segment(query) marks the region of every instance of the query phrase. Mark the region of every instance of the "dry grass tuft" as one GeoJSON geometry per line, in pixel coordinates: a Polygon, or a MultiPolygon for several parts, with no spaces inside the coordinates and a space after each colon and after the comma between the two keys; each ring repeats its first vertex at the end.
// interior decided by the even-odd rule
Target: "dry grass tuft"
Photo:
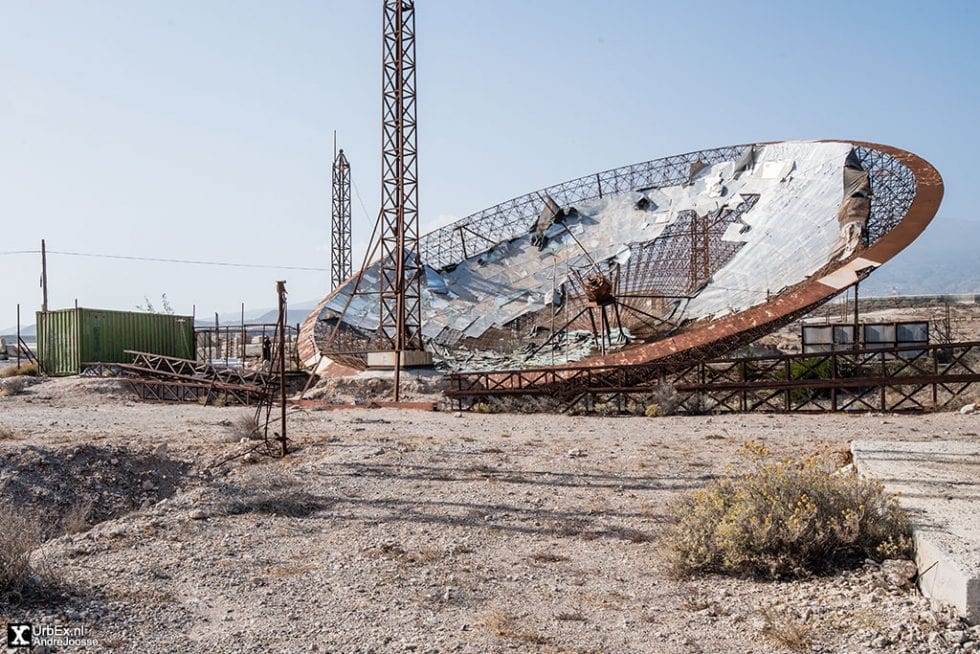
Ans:
{"type": "Polygon", "coordinates": [[[547,644],[548,639],[532,628],[526,628],[520,624],[516,616],[501,609],[494,609],[482,618],[481,623],[488,632],[499,637],[536,644],[547,644]]]}
{"type": "Polygon", "coordinates": [[[85,532],[92,527],[88,520],[88,516],[92,509],[92,504],[90,501],[76,504],[69,509],[64,515],[61,521],[61,526],[65,533],[74,534],[85,532]]]}
{"type": "Polygon", "coordinates": [[[528,556],[528,559],[539,562],[550,563],[565,562],[570,560],[569,557],[549,552],[537,552],[528,556]]]}
{"type": "Polygon", "coordinates": [[[312,564],[296,564],[298,565],[275,567],[271,568],[268,572],[270,576],[282,578],[292,576],[305,574],[317,569],[317,566],[312,564]]]}
{"type": "Polygon", "coordinates": [[[36,364],[31,363],[29,364],[22,364],[20,367],[14,366],[4,369],[0,374],[0,378],[7,378],[27,376],[36,376],[40,373],[36,364]]]}
{"type": "Polygon", "coordinates": [[[547,530],[556,537],[573,537],[577,536],[587,540],[591,540],[595,538],[595,534],[589,531],[589,525],[585,520],[571,518],[554,520],[547,530]]]}
{"type": "Polygon", "coordinates": [[[627,540],[633,543],[644,543],[653,541],[654,537],[648,532],[639,529],[628,527],[619,527],[608,530],[610,534],[622,539],[627,540]]]}
{"type": "Polygon", "coordinates": [[[329,508],[333,505],[333,500],[314,495],[303,489],[301,484],[292,479],[276,479],[253,484],[243,488],[231,487],[227,489],[228,497],[217,504],[220,511],[228,515],[240,515],[250,513],[256,513],[283,517],[304,518],[329,508]]]}
{"type": "Polygon", "coordinates": [[[0,599],[7,597],[18,597],[27,585],[30,577],[36,573],[30,561],[30,555],[42,542],[42,535],[39,518],[8,505],[0,507],[0,599]]]}
{"type": "Polygon", "coordinates": [[[443,556],[443,551],[427,546],[423,545],[413,552],[408,555],[408,560],[417,563],[428,563],[440,560],[443,556]]]}
{"type": "Polygon", "coordinates": [[[250,440],[263,440],[264,436],[264,431],[255,413],[251,412],[239,416],[227,427],[230,436],[239,441],[243,439],[250,440]]]}
{"type": "Polygon", "coordinates": [[[865,558],[905,558],[912,547],[909,519],[894,497],[885,493],[880,483],[850,474],[838,474],[824,452],[801,459],[775,460],[766,448],[749,442],[742,447],[751,463],[744,471],[729,474],[675,503],[671,508],[674,523],[666,528],[661,543],[674,573],[714,572],[770,578],[799,577],[822,571],[849,560],[865,558]]]}
{"type": "Polygon", "coordinates": [[[672,384],[662,384],[655,389],[651,395],[650,402],[644,409],[643,414],[647,417],[658,417],[674,415],[679,407],[680,403],[680,398],[672,384]]]}
{"type": "Polygon", "coordinates": [[[765,623],[762,629],[762,634],[777,645],[795,651],[810,651],[812,639],[812,628],[801,622],[795,617],[785,613],[775,613],[763,610],[762,615],[765,623]]]}
{"type": "Polygon", "coordinates": [[[682,601],[682,605],[688,612],[698,612],[713,606],[714,602],[705,595],[701,593],[691,593],[686,595],[682,601]]]}
{"type": "Polygon", "coordinates": [[[430,563],[441,560],[447,554],[443,551],[426,545],[421,546],[409,551],[397,543],[384,543],[379,546],[368,548],[361,550],[362,554],[375,558],[381,558],[400,562],[404,564],[421,564],[430,563]]]}
{"type": "Polygon", "coordinates": [[[560,612],[555,615],[555,619],[559,621],[570,621],[585,622],[586,620],[585,616],[580,612],[560,612]]]}

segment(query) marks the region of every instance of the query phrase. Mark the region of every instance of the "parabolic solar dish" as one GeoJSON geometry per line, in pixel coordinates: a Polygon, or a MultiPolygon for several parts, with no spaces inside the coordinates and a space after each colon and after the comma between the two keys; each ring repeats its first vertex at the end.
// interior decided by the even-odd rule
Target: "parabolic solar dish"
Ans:
{"type": "MultiPolygon", "coordinates": [[[[892,147],[860,142],[819,141],[750,144],[698,151],[597,173],[512,199],[421,236],[418,252],[425,270],[422,292],[422,334],[438,365],[460,371],[589,364],[642,363],[666,358],[716,356],[745,344],[797,318],[851,286],[904,248],[924,229],[939,207],[943,190],[940,174],[922,158],[892,147]]],[[[311,366],[323,358],[362,369],[379,325],[378,260],[328,295],[303,324],[300,353],[311,366]]]]}

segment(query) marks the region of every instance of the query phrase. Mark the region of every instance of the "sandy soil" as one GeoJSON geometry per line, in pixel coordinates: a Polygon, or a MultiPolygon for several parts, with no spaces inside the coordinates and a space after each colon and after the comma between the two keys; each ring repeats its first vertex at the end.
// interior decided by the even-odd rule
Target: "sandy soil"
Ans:
{"type": "Polygon", "coordinates": [[[778,451],[802,453],[824,444],[844,450],[851,438],[979,440],[980,416],[959,414],[808,416],[742,415],[718,417],[627,418],[462,414],[388,410],[290,411],[288,429],[294,451],[284,461],[256,455],[233,458],[253,445],[240,442],[234,425],[249,409],[135,403],[110,380],[63,379],[38,383],[19,396],[0,400],[0,499],[39,511],[53,531],[76,531],[48,541],[34,557],[47,571],[35,593],[0,600],[0,619],[86,626],[101,645],[91,651],[186,652],[779,652],[781,635],[796,624],[810,631],[813,652],[975,652],[980,629],[971,630],[874,565],[805,581],[766,583],[717,577],[679,580],[667,576],[656,542],[669,500],[721,474],[746,438],[758,439],[778,451]]]}

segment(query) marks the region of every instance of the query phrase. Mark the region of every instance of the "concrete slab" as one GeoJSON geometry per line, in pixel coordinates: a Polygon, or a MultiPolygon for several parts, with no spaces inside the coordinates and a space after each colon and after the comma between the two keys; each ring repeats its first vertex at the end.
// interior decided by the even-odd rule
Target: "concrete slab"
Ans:
{"type": "Polygon", "coordinates": [[[899,494],[900,501],[912,514],[920,590],[927,596],[952,605],[971,623],[980,624],[980,439],[973,441],[944,441],[910,442],[857,440],[851,444],[855,465],[860,473],[881,480],[888,491],[899,494]]]}

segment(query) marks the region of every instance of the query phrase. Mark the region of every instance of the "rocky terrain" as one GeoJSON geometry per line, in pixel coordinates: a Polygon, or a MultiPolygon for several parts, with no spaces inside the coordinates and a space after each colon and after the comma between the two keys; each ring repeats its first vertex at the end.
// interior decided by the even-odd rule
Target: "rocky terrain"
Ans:
{"type": "Polygon", "coordinates": [[[0,498],[38,516],[50,538],[33,556],[39,572],[23,595],[2,598],[0,618],[9,621],[85,626],[100,645],[87,651],[151,652],[773,652],[972,652],[980,650],[980,628],[962,624],[952,613],[922,597],[911,583],[909,562],[870,563],[823,577],[774,584],[720,577],[676,579],[667,574],[656,543],[669,500],[723,472],[744,439],[753,438],[778,451],[803,453],[823,444],[843,450],[854,435],[896,439],[978,439],[980,416],[959,414],[628,418],[464,414],[397,410],[290,411],[291,454],[282,461],[254,451],[237,426],[246,409],[134,403],[112,380],[63,379],[37,383],[18,396],[0,398],[0,498]]]}

